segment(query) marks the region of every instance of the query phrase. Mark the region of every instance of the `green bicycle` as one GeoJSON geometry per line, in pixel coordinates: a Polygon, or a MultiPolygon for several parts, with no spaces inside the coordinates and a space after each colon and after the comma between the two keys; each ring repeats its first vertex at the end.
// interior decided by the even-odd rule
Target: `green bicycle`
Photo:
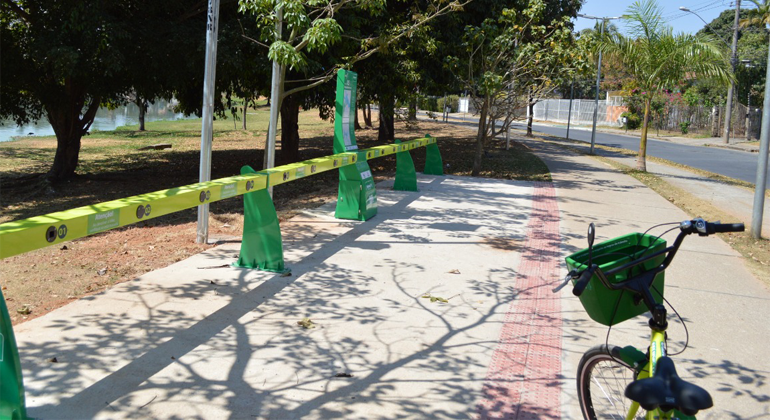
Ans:
{"type": "Polygon", "coordinates": [[[587,420],[611,418],[629,419],[694,419],[697,412],[713,405],[711,397],[707,391],[678,377],[673,360],[666,355],[667,308],[663,305],[664,272],[675,256],[685,237],[694,233],[704,236],[720,232],[744,232],[744,225],[713,223],[698,218],[675,224],[680,231],[671,247],[659,236],[636,233],[619,237],[594,246],[595,226],[591,223],[588,230],[588,248],[568,257],[566,262],[571,269],[566,282],[573,282],[573,294],[579,297],[589,316],[594,320],[609,327],[646,312],[652,314],[648,323],[651,331],[650,345],[646,352],[631,346],[622,347],[605,344],[592,347],[581,358],[577,372],[578,398],[583,416],[587,420]]]}

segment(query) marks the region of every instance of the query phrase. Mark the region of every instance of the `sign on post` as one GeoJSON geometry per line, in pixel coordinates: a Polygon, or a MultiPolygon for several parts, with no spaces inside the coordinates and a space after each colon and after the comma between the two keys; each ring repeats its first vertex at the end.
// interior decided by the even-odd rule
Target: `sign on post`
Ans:
{"type": "Polygon", "coordinates": [[[334,153],[358,152],[358,158],[354,165],[347,166],[340,168],[340,180],[337,207],[334,216],[342,219],[367,220],[377,214],[377,206],[376,191],[373,178],[367,160],[367,153],[359,152],[355,137],[355,129],[357,76],[355,72],[339,69],[337,79],[335,118],[334,153]]]}

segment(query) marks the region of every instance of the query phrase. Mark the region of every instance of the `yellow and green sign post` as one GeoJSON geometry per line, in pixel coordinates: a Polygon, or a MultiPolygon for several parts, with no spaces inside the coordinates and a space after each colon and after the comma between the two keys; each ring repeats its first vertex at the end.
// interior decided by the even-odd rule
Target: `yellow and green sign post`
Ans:
{"type": "Polygon", "coordinates": [[[335,217],[343,219],[362,220],[367,220],[377,214],[377,202],[376,191],[371,171],[366,159],[366,153],[359,152],[355,137],[355,126],[357,83],[357,73],[340,69],[337,75],[337,86],[335,116],[334,153],[353,152],[358,152],[357,162],[353,165],[342,167],[339,171],[338,201],[335,213],[335,217]]]}

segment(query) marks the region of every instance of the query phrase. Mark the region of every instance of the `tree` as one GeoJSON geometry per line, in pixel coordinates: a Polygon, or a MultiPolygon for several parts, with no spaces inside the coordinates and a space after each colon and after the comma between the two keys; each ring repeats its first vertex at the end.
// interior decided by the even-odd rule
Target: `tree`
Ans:
{"type": "MultiPolygon", "coordinates": [[[[0,22],[2,26],[0,66],[3,72],[3,82],[0,86],[0,117],[12,118],[18,125],[46,117],[56,133],[57,147],[53,163],[46,176],[47,181],[56,182],[73,177],[78,164],[82,136],[91,128],[98,107],[125,104],[133,96],[147,101],[157,97],[170,98],[176,91],[182,97],[194,87],[202,86],[204,33],[206,4],[198,0],[126,0],[118,2],[90,0],[51,0],[43,2],[19,1],[3,1],[0,5],[0,22]]],[[[202,89],[198,88],[197,101],[197,110],[201,105],[202,89]]]]}
{"type": "MultiPolygon", "coordinates": [[[[324,2],[313,0],[275,0],[269,1],[239,0],[239,9],[242,13],[253,16],[261,36],[250,40],[268,48],[268,58],[280,66],[277,97],[271,99],[282,110],[282,103],[288,96],[317,87],[333,79],[339,68],[350,68],[354,63],[364,60],[410,34],[418,28],[439,16],[461,9],[468,0],[430,0],[423,3],[408,3],[410,12],[406,18],[397,21],[383,30],[354,40],[359,48],[353,53],[321,68],[308,70],[308,65],[315,55],[327,53],[331,47],[342,41],[345,30],[339,22],[341,16],[351,13],[360,18],[376,19],[386,11],[387,2],[383,0],[335,0],[324,2]],[[286,68],[303,75],[300,79],[286,79],[286,68]]],[[[287,111],[294,112],[294,105],[287,111]]],[[[289,154],[298,154],[292,150],[289,154]]],[[[292,145],[296,142],[286,142],[292,145]]]]}
{"type": "Polygon", "coordinates": [[[605,54],[622,62],[631,78],[635,88],[639,89],[643,98],[644,108],[639,154],[637,160],[637,170],[646,171],[646,153],[648,126],[651,102],[655,93],[663,89],[672,88],[688,78],[702,78],[718,80],[726,84],[733,77],[727,55],[718,41],[707,35],[673,34],[672,28],[663,23],[661,11],[654,0],[635,1],[628,9],[624,18],[634,39],[619,34],[612,34],[603,39],[597,47],[605,54]]]}
{"type": "Polygon", "coordinates": [[[556,81],[560,71],[570,67],[564,64],[569,57],[568,51],[571,44],[571,30],[569,19],[577,10],[578,3],[567,2],[563,4],[534,0],[522,9],[503,9],[499,17],[485,19],[479,24],[466,26],[462,39],[462,55],[454,55],[447,58],[446,63],[469,93],[480,115],[475,147],[472,175],[478,176],[488,139],[506,131],[520,109],[533,102],[535,98],[554,90],[557,85],[556,81]],[[554,10],[554,5],[561,5],[554,10]]]}

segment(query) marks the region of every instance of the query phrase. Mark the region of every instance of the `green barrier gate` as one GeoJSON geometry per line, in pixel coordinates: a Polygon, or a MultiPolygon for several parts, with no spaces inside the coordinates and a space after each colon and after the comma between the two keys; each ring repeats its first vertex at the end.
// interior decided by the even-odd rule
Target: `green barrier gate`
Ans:
{"type": "MultiPolygon", "coordinates": [[[[274,205],[266,188],[334,169],[339,169],[340,182],[336,218],[367,220],[377,214],[376,191],[368,160],[397,153],[396,189],[416,191],[416,174],[409,150],[419,147],[426,147],[425,174],[443,175],[443,165],[436,140],[428,135],[424,138],[361,150],[356,146],[354,129],[355,111],[356,73],[339,70],[334,145],[334,155],[286,165],[259,172],[247,166],[242,168],[241,175],[159,191],[6,223],[0,225],[0,259],[87,236],[239,195],[244,195],[244,230],[240,256],[234,266],[259,269],[276,272],[288,272],[284,264],[281,233],[274,205]]],[[[0,291],[0,419],[26,419],[26,414],[23,385],[17,347],[4,298],[0,291]]]]}

